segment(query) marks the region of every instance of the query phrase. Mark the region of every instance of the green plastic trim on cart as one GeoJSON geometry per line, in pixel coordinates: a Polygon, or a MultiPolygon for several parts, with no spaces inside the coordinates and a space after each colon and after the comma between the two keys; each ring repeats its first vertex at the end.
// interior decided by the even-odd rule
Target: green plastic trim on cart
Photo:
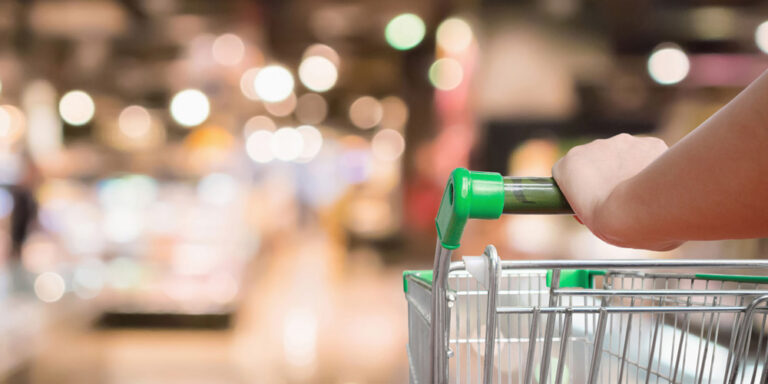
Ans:
{"type": "Polygon", "coordinates": [[[408,277],[413,276],[413,278],[417,279],[431,286],[433,281],[433,271],[429,270],[422,270],[418,271],[403,271],[403,288],[405,293],[409,292],[408,291],[408,277]]]}
{"type": "MultiPolygon", "coordinates": [[[[559,288],[582,288],[589,289],[593,288],[595,276],[602,276],[606,274],[606,270],[595,270],[576,269],[572,270],[560,270],[559,288]]],[[[553,270],[548,270],[546,276],[546,286],[550,288],[553,270]]]]}
{"type": "Polygon", "coordinates": [[[502,175],[497,173],[472,171],[462,168],[457,168],[452,172],[445,189],[436,219],[436,225],[439,241],[445,249],[455,249],[459,247],[462,234],[468,218],[487,219],[498,219],[503,213],[505,200],[504,183],[502,175]]]}
{"type": "Polygon", "coordinates": [[[768,276],[757,276],[735,275],[711,274],[697,274],[694,276],[698,279],[712,280],[725,281],[745,283],[768,284],[768,276]]]}

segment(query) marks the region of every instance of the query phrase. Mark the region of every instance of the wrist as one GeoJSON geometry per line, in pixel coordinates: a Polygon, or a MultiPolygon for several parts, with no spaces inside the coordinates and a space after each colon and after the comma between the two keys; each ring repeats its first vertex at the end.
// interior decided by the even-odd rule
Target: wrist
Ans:
{"type": "Polygon", "coordinates": [[[634,220],[631,219],[631,212],[635,207],[628,203],[632,199],[628,196],[631,191],[627,185],[629,180],[625,180],[616,186],[606,198],[599,204],[595,208],[594,217],[595,219],[593,231],[598,237],[607,242],[618,246],[631,247],[635,242],[635,238],[638,234],[637,229],[632,227],[634,220]]]}

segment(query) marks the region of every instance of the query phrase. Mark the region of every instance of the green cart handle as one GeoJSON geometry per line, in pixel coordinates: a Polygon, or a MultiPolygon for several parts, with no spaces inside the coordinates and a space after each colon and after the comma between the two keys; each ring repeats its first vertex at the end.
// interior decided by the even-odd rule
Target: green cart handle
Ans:
{"type": "Polygon", "coordinates": [[[452,172],[445,189],[436,219],[438,238],[442,246],[447,249],[455,249],[459,247],[462,234],[468,219],[497,219],[504,213],[527,214],[567,214],[572,213],[570,206],[552,178],[514,177],[505,177],[497,173],[473,171],[458,167],[452,172]]]}

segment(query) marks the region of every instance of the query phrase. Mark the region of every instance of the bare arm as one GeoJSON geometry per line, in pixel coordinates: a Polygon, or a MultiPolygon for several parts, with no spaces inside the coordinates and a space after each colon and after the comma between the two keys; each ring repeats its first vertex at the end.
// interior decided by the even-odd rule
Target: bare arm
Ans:
{"type": "Polygon", "coordinates": [[[570,152],[553,169],[553,174],[579,217],[595,234],[607,241],[622,246],[653,249],[671,249],[685,241],[761,237],[768,237],[768,72],[767,71],[727,105],[678,143],[667,150],[657,139],[632,137],[625,135],[587,145],[570,152]],[[579,180],[584,174],[593,183],[588,185],[579,180]],[[597,172],[599,176],[587,176],[597,172]]]}

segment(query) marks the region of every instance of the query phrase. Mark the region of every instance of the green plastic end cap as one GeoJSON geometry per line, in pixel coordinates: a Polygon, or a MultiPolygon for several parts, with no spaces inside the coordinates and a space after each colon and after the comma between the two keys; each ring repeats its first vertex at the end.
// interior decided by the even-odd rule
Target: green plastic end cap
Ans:
{"type": "Polygon", "coordinates": [[[445,188],[436,220],[436,224],[439,240],[444,248],[451,249],[459,248],[462,233],[469,218],[486,219],[497,219],[501,216],[504,206],[504,184],[502,175],[497,173],[472,171],[462,168],[457,168],[452,173],[445,188]]]}

